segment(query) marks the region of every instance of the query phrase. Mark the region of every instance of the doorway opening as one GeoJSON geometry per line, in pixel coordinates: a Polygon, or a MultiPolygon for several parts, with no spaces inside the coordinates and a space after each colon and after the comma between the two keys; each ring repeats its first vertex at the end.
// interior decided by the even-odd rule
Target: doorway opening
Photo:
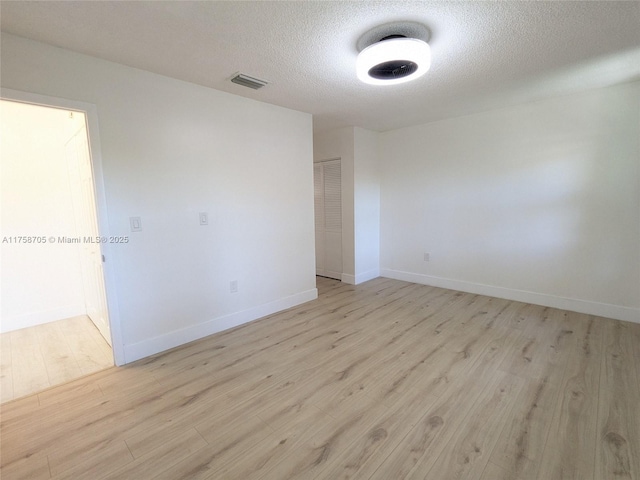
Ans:
{"type": "Polygon", "coordinates": [[[343,271],[342,246],[342,227],[341,158],[314,162],[314,206],[315,228],[316,264],[316,275],[341,280],[343,271]]]}
{"type": "Polygon", "coordinates": [[[84,112],[1,99],[0,135],[4,138],[1,157],[2,213],[0,240],[2,263],[0,341],[2,374],[0,388],[3,402],[39,391],[112,366],[114,361],[103,269],[102,242],[98,227],[95,190],[86,116],[84,112]]]}

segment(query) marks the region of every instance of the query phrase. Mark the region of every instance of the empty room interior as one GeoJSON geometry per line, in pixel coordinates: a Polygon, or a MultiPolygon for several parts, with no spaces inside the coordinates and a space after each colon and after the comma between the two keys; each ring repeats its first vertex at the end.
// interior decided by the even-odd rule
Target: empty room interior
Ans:
{"type": "Polygon", "coordinates": [[[0,477],[8,479],[376,479],[579,480],[640,479],[640,1],[98,1],[1,1],[0,156],[2,168],[0,370],[0,477]]]}

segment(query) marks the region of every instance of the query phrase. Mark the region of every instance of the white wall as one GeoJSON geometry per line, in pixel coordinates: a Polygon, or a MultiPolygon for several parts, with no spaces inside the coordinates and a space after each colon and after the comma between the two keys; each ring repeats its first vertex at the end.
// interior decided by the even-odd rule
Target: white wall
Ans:
{"type": "Polygon", "coordinates": [[[126,362],[317,297],[315,285],[312,154],[312,123],[310,115],[247,99],[5,34],[2,38],[2,87],[77,100],[97,105],[102,162],[111,236],[130,236],[130,243],[111,248],[116,275],[116,294],[126,362]],[[133,216],[142,217],[142,232],[130,232],[129,220],[133,216]],[[209,226],[199,226],[198,212],[208,212],[209,226]],[[230,293],[230,281],[238,280],[239,293],[230,293]]]}
{"type": "Polygon", "coordinates": [[[339,158],[341,159],[342,225],[342,238],[343,282],[352,284],[356,284],[355,263],[354,202],[354,127],[346,127],[317,133],[313,137],[313,159],[317,161],[339,158]]]}
{"type": "Polygon", "coordinates": [[[640,322],[640,89],[638,82],[387,132],[381,135],[381,263],[387,276],[640,322]],[[430,262],[422,261],[425,251],[431,254],[430,262]]]}
{"type": "Polygon", "coordinates": [[[1,101],[0,134],[2,141],[0,160],[2,171],[1,181],[2,217],[0,224],[0,239],[8,238],[0,244],[2,269],[0,294],[2,299],[0,333],[24,328],[86,313],[79,258],[81,245],[56,243],[59,237],[76,237],[77,233],[72,202],[72,195],[64,144],[70,136],[69,111],[11,102],[1,101]],[[15,236],[45,237],[36,243],[13,243],[15,236]]]}
{"type": "Polygon", "coordinates": [[[354,133],[354,219],[355,241],[355,266],[356,284],[378,277],[380,273],[380,178],[378,160],[379,147],[378,143],[379,133],[356,127],[354,133]]]}

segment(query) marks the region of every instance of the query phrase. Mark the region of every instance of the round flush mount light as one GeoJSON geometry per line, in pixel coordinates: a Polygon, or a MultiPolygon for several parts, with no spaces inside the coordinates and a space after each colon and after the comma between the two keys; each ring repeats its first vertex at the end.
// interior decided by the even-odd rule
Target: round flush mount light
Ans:
{"type": "Polygon", "coordinates": [[[358,44],[359,54],[356,63],[356,69],[358,78],[365,83],[377,85],[389,85],[407,82],[418,78],[429,70],[431,57],[428,42],[429,32],[423,25],[412,23],[394,23],[380,26],[368,32],[359,39],[358,44]]]}

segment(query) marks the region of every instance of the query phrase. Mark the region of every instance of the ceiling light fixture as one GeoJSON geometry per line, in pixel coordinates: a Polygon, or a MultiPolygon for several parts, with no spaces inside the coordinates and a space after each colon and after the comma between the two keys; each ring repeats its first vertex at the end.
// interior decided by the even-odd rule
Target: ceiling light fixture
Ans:
{"type": "Polygon", "coordinates": [[[386,24],[371,30],[361,37],[357,44],[359,52],[356,63],[356,70],[358,78],[365,83],[376,85],[389,85],[403,83],[414,80],[428,71],[431,59],[430,48],[426,41],[430,38],[428,30],[422,24],[397,22],[390,24],[386,24]]]}

